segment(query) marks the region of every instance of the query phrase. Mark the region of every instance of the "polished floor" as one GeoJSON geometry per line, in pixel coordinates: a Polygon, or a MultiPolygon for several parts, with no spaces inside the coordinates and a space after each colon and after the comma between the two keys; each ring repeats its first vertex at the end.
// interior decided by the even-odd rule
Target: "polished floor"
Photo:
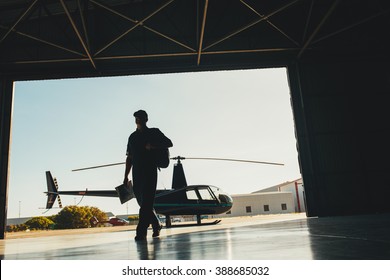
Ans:
{"type": "Polygon", "coordinates": [[[0,240],[0,252],[2,260],[176,260],[390,260],[390,214],[376,215],[320,218],[308,218],[303,214],[285,214],[281,215],[260,216],[241,218],[223,219],[221,223],[214,225],[170,228],[162,230],[162,235],[158,238],[150,238],[145,242],[134,242],[135,231],[131,229],[125,231],[52,236],[29,238],[0,240]]]}

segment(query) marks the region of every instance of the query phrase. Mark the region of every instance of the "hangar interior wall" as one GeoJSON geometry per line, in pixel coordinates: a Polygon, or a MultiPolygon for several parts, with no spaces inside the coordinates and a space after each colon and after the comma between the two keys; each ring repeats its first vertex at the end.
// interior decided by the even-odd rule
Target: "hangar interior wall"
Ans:
{"type": "Polygon", "coordinates": [[[390,80],[389,59],[379,57],[371,58],[361,57],[357,59],[343,57],[328,59],[306,59],[289,67],[289,78],[292,91],[292,99],[301,170],[305,188],[308,216],[324,216],[362,214],[390,212],[390,182],[389,178],[390,170],[390,109],[390,80]]]}

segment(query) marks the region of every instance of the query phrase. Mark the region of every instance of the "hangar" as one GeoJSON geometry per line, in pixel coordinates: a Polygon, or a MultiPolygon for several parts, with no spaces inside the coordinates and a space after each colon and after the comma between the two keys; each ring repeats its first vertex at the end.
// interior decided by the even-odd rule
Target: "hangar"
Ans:
{"type": "Polygon", "coordinates": [[[3,0],[0,3],[0,149],[0,212],[1,236],[3,240],[7,213],[7,201],[10,139],[12,118],[13,84],[18,81],[87,77],[100,77],[126,75],[282,67],[287,67],[290,88],[300,166],[305,188],[307,217],[373,214],[390,212],[388,175],[390,170],[389,124],[390,84],[389,55],[390,43],[388,39],[390,3],[385,0],[201,0],[3,0]]]}

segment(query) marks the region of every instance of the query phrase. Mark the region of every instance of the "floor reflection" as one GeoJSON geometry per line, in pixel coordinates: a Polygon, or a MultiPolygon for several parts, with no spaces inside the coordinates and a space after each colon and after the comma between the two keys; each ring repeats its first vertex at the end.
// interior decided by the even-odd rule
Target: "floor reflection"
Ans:
{"type": "Polygon", "coordinates": [[[152,241],[142,241],[136,242],[137,252],[140,260],[155,260],[156,258],[156,252],[160,251],[161,240],[158,238],[153,238],[152,241]]]}
{"type": "Polygon", "coordinates": [[[239,223],[223,228],[219,226],[207,228],[175,229],[164,229],[164,233],[158,238],[150,238],[144,242],[134,242],[135,231],[88,234],[79,234],[68,236],[6,240],[0,242],[3,260],[314,260],[339,260],[370,259],[374,260],[385,259],[390,260],[390,215],[372,215],[368,216],[313,218],[305,218],[281,221],[243,225],[239,223]]]}
{"type": "Polygon", "coordinates": [[[310,233],[311,245],[314,259],[323,260],[390,260],[390,215],[386,214],[379,214],[377,215],[365,215],[353,216],[333,217],[313,218],[307,220],[308,228],[310,233]]]}
{"type": "Polygon", "coordinates": [[[310,244],[310,240],[306,225],[303,221],[294,224],[276,223],[272,225],[253,226],[229,228],[221,230],[213,230],[188,234],[183,234],[168,236],[162,240],[163,248],[155,254],[157,259],[202,260],[224,259],[229,260],[249,259],[253,260],[262,259],[312,259],[312,254],[310,244]]]}

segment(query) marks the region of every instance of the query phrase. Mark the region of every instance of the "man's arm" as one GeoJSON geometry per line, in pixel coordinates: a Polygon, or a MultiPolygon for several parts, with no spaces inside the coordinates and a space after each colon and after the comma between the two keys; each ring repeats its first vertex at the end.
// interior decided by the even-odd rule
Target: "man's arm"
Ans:
{"type": "Polygon", "coordinates": [[[125,170],[124,179],[123,183],[127,185],[128,181],[129,181],[128,176],[132,167],[132,160],[130,155],[128,155],[126,159],[126,165],[125,170]]]}

